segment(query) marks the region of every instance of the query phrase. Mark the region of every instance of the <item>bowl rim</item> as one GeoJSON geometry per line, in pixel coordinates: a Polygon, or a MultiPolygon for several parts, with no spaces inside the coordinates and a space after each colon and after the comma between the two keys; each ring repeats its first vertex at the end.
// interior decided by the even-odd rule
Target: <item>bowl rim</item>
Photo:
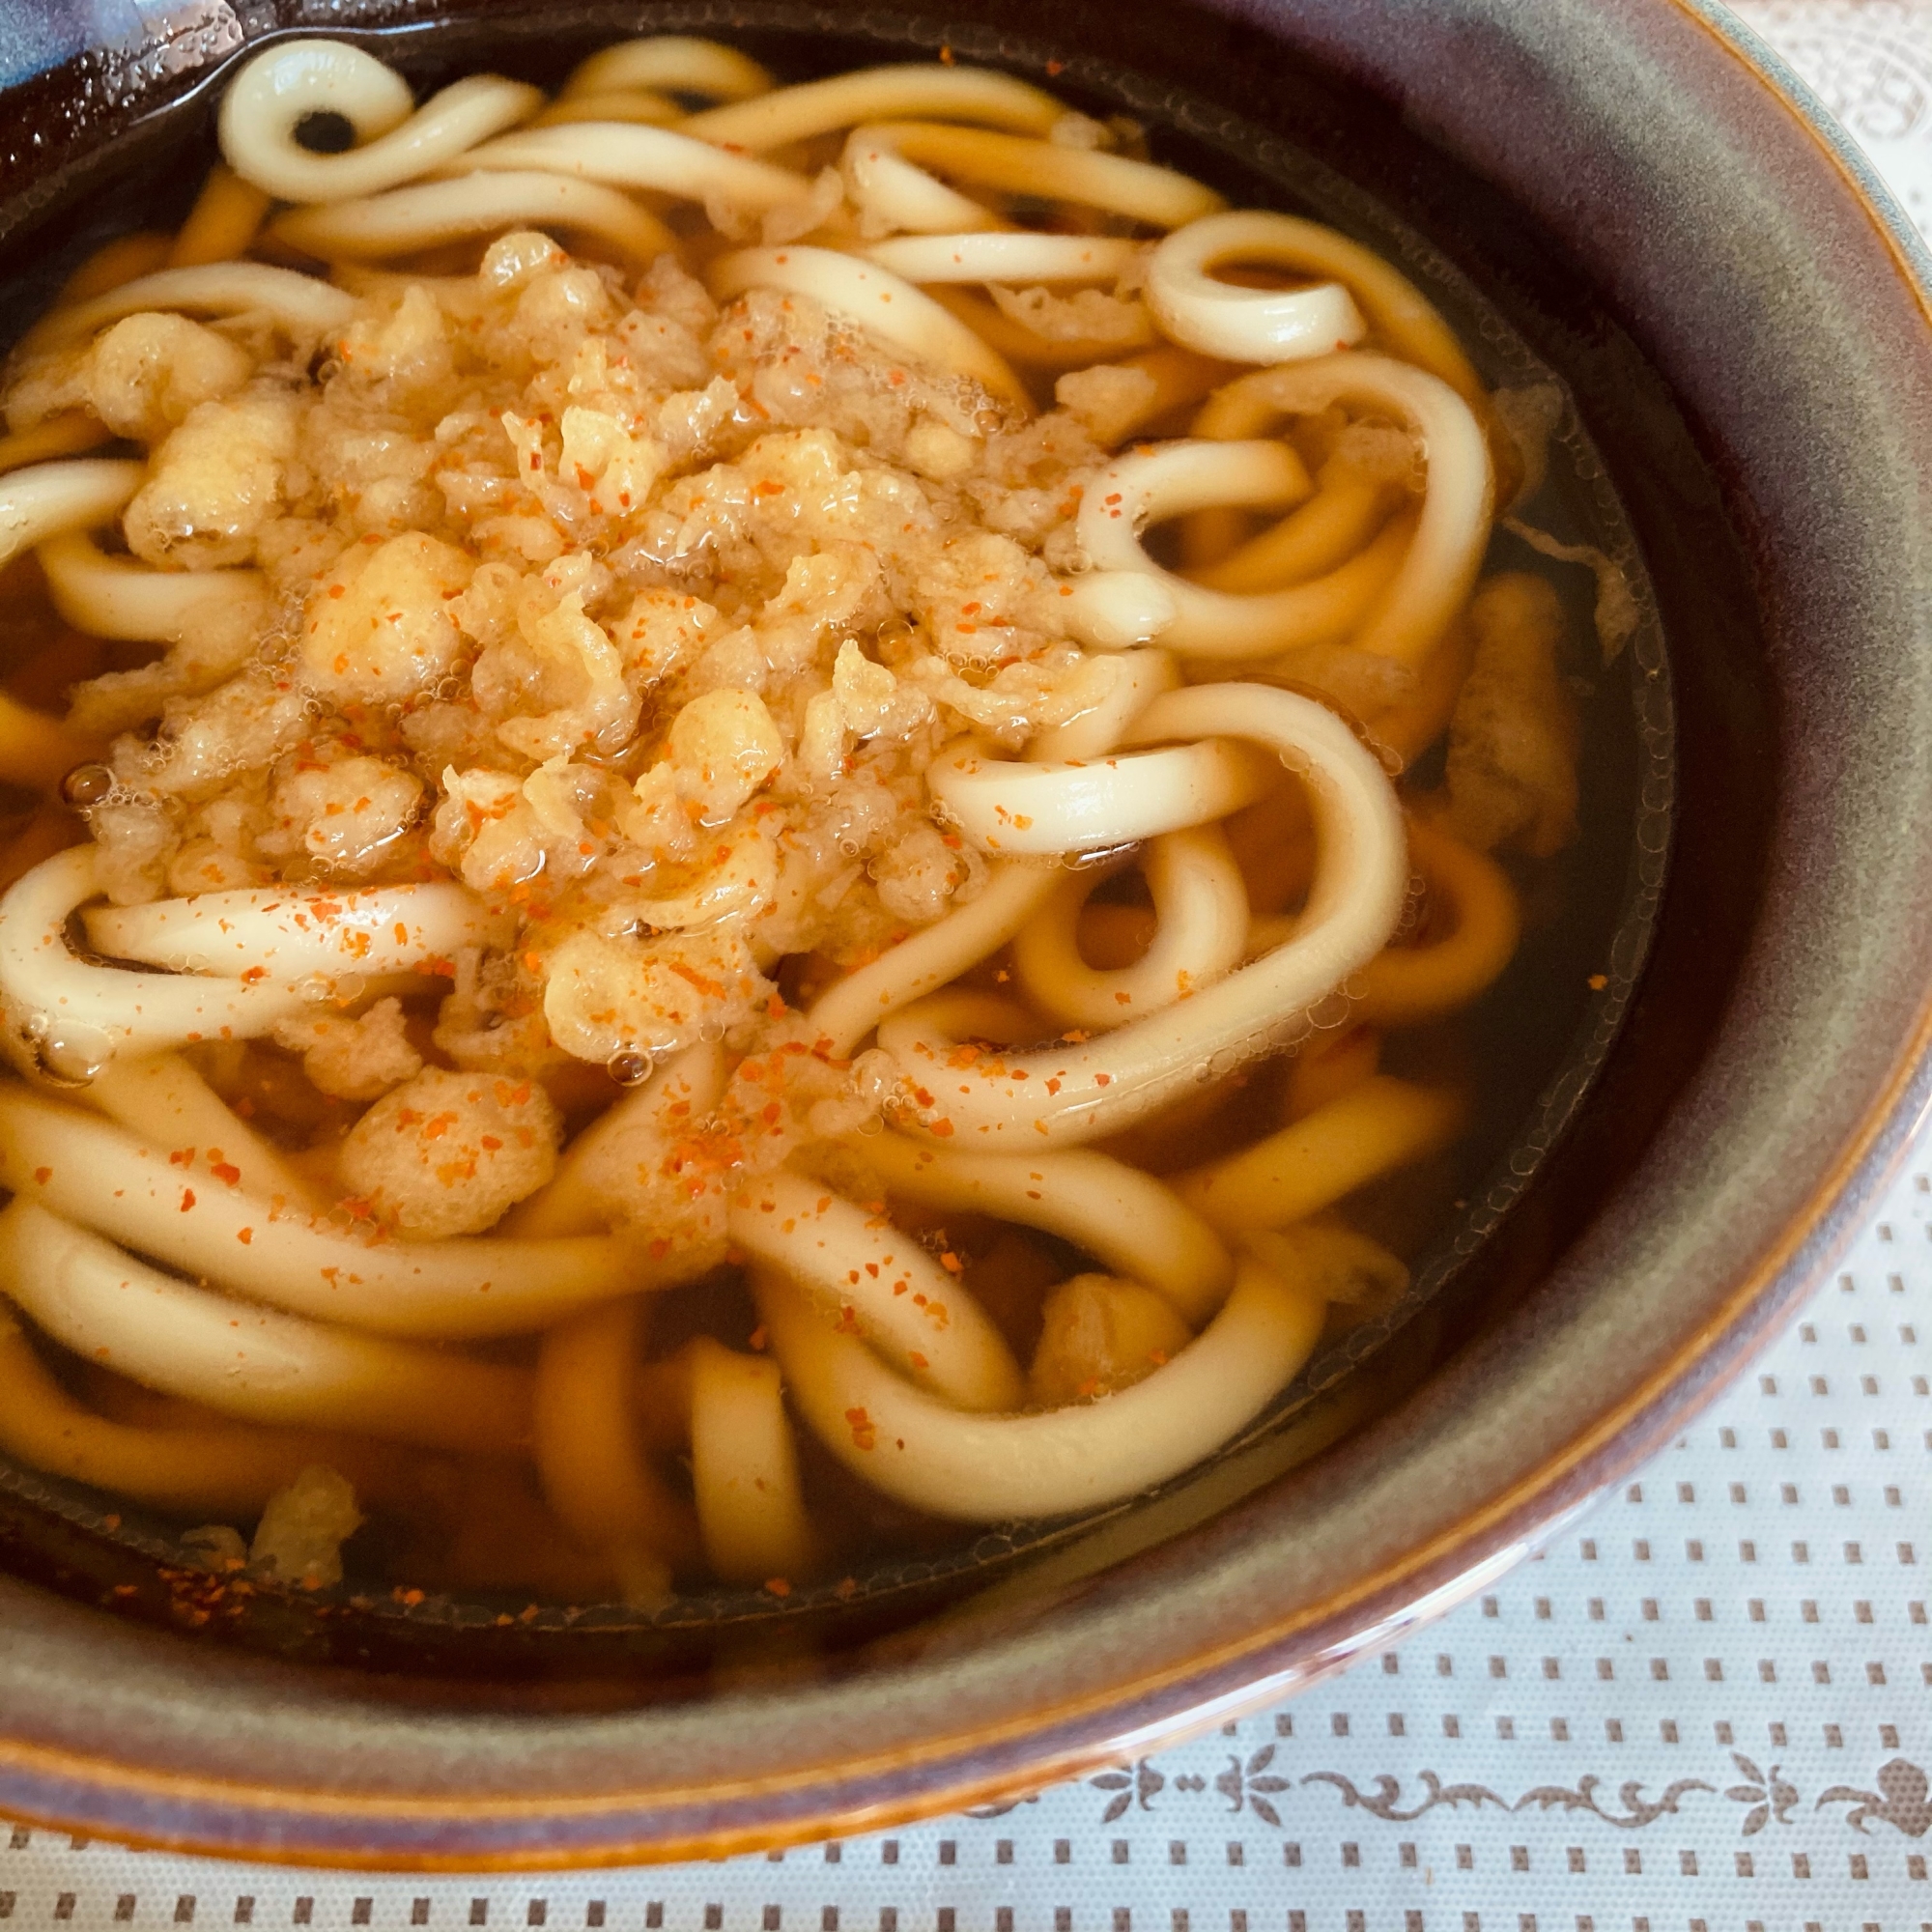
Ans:
{"type": "MultiPolygon", "coordinates": [[[[1673,1435],[1776,1334],[1783,1313],[1819,1279],[1904,1152],[1932,1092],[1932,992],[1926,992],[1851,1131],[1788,1217],[1683,1343],[1552,1452],[1454,1522],[1334,1592],[1250,1629],[1218,1648],[1027,1711],[1021,1718],[841,1764],[740,1779],[730,1792],[675,1803],[652,1785],[582,1797],[462,1797],[463,1821],[530,1827],[485,1844],[466,1829],[432,1843],[415,1827],[449,1825],[452,1800],[363,1790],[343,1794],[146,1770],[15,1738],[0,1738],[0,1804],[13,1815],[109,1832],[131,1841],[234,1856],[274,1856],[316,1864],[369,1864],[367,1831],[351,1845],[327,1828],[295,1844],[289,1829],[299,1818],[324,1827],[394,1823],[405,1831],[376,1856],[418,1869],[526,1869],[717,1855],[899,1823],[1034,1788],[1143,1751],[1278,1698],[1448,1609],[1563,1526],[1605,1486],[1673,1435]],[[607,1824],[594,1842],[550,1830],[567,1820],[607,1824]]],[[[1693,24],[1798,127],[1852,193],[1924,321],[1932,321],[1932,256],[1865,157],[1800,78],[1747,24],[1708,0],[1662,0],[1662,5],[1693,24]]]]}

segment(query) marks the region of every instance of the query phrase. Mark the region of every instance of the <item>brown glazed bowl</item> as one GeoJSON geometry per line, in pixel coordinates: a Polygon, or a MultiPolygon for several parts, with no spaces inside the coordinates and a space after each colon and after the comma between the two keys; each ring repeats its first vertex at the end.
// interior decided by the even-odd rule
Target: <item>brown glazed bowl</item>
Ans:
{"type": "Polygon", "coordinates": [[[473,1869],[714,1855],[860,1829],[1019,1793],[1281,1695],[1440,1612],[1553,1531],[1623,1470],[1670,1438],[1778,1326],[1874,1197],[1925,1102],[1932,901],[1932,359],[1918,242],[1862,164],[1771,58],[1714,7],[1668,0],[897,0],[868,11],[758,0],[563,6],[514,0],[201,0],[151,10],[145,45],[88,48],[66,0],[10,0],[1,23],[0,294],[17,323],[44,295],[62,241],[180,206],[205,158],[210,103],[243,46],[284,31],[364,32],[420,79],[487,63],[549,78],[589,46],[639,29],[720,33],[807,71],[949,48],[1144,114],[1208,170],[1290,154],[1332,170],[1407,225],[1408,260],[1465,274],[1570,385],[1649,567],[1669,661],[1634,659],[1626,923],[1602,931],[1607,998],[1577,1006],[1587,1040],[1472,1212],[1454,1293],[1299,1413],[1156,1498],[928,1590],[912,1577],[890,1617],[713,1617],[704,1647],[622,1629],[522,1632],[499,1645],[456,1617],[262,1611],[240,1641],[170,1629],[207,1619],[141,1542],[14,1470],[0,1479],[0,1811],[130,1840],[319,1862],[473,1869]]]}

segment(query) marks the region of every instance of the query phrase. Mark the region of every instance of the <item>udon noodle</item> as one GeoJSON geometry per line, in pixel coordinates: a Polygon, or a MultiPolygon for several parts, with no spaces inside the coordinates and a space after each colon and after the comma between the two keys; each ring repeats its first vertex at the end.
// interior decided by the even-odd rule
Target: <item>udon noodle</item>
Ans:
{"type": "Polygon", "coordinates": [[[850,1556],[842,1507],[979,1525],[1093,1510],[1178,1477],[1267,1410],[1319,1344],[1401,1294],[1407,1268],[1354,1208],[1372,1182],[1430,1166],[1465,1129],[1467,1073],[1384,1070],[1384,1043],[1467,1009],[1516,954],[1519,895],[1497,852],[1548,856],[1574,836],[1577,750],[1551,586],[1488,563],[1493,522],[1530,468],[1444,318],[1394,266],[1313,220],[1243,210],[1033,84],[955,65],[888,67],[788,87],[726,46],[663,36],[596,54],[557,93],[477,74],[422,100],[368,52],[311,39],[256,55],[227,89],[216,166],[178,234],[127,236],[84,264],[8,366],[0,552],[52,639],[0,703],[7,778],[43,794],[0,857],[0,991],[11,1073],[0,1099],[0,1451],[191,1522],[209,1550],[316,1586],[366,1514],[415,1525],[403,1577],[657,1602],[705,1578],[783,1593],[850,1556]],[[348,129],[339,153],[304,142],[316,114],[348,129]]]}

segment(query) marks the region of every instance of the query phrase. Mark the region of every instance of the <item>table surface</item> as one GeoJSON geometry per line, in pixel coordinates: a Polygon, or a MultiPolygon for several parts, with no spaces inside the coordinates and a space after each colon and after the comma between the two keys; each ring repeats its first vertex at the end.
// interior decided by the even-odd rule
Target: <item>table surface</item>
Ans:
{"type": "MultiPolygon", "coordinates": [[[[1550,1548],[1444,1620],[1281,1707],[1132,1765],[1004,1807],[783,1855],[531,1880],[316,1873],[192,1860],[0,1825],[0,1917],[28,1926],[609,1927],[614,1932],[1932,1932],[1932,1642],[1925,1579],[1932,1553],[1932,1139],[1927,1137],[1832,1280],[1761,1364],[1681,1440],[1550,1548]]],[[[1759,0],[1740,9],[1849,127],[1920,225],[1932,225],[1932,0],[1759,0]]]]}

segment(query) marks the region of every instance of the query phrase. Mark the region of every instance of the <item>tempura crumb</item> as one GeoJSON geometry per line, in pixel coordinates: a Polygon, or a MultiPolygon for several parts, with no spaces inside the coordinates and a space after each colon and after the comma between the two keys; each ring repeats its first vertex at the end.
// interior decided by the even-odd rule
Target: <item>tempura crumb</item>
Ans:
{"type": "Polygon", "coordinates": [[[480,1233],[494,1225],[510,1207],[544,1185],[554,1173],[563,1119],[537,1082],[427,1067],[372,1106],[342,1144],[337,1166],[338,1179],[352,1201],[364,1204],[377,1221],[411,1238],[435,1238],[480,1233]]]}
{"type": "Polygon", "coordinates": [[[1488,580],[1471,603],[1470,616],[1477,638],[1475,661],[1456,706],[1450,728],[1447,767],[1451,826],[1460,838],[1485,851],[1507,843],[1540,858],[1563,848],[1575,836],[1578,789],[1577,707],[1557,673],[1556,651],[1565,626],[1557,596],[1547,581],[1520,573],[1505,573],[1488,580]]]}
{"type": "Polygon", "coordinates": [[[421,1071],[423,1060],[408,1040],[400,1000],[384,998],[356,1018],[329,1014],[302,1015],[279,1022],[273,1035],[278,1045],[303,1054],[303,1072],[321,1093],[344,1099],[371,1101],[421,1071]]]}
{"type": "Polygon", "coordinates": [[[1042,1311],[1042,1330],[1029,1373],[1029,1395],[1040,1406],[1057,1407],[1127,1387],[1151,1374],[1192,1340],[1190,1328],[1160,1294],[1140,1283],[1091,1272],[1065,1280],[1046,1296],[1042,1311]]]}
{"type": "Polygon", "coordinates": [[[292,1483],[269,1497],[248,1551],[249,1563],[269,1578],[309,1590],[332,1587],[343,1579],[342,1544],[364,1522],[352,1485],[336,1471],[321,1464],[304,1468],[292,1483]]]}

